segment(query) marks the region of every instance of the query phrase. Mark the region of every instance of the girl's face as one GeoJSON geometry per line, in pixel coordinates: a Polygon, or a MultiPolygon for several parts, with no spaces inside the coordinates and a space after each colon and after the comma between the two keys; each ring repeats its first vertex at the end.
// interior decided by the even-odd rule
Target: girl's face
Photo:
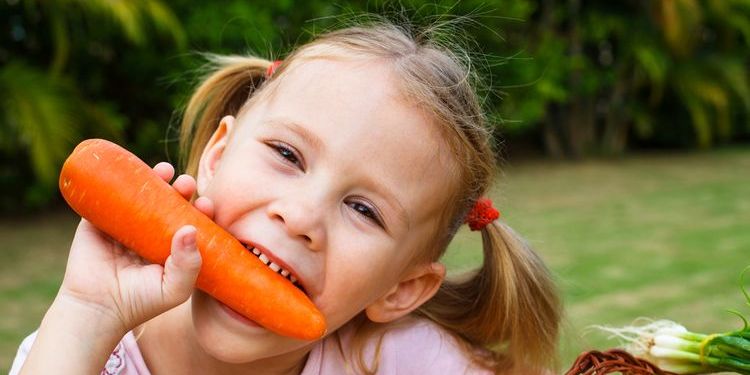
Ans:
{"type": "MultiPolygon", "coordinates": [[[[245,244],[258,248],[272,261],[291,273],[327,319],[329,334],[363,311],[374,320],[389,321],[405,315],[431,296],[445,273],[439,263],[413,265],[412,257],[419,252],[428,251],[447,197],[454,185],[450,169],[453,165],[436,125],[423,110],[407,101],[399,92],[397,79],[382,61],[339,61],[316,59],[293,65],[278,78],[276,85],[238,118],[226,117],[204,151],[198,172],[198,193],[212,199],[215,207],[215,221],[245,244]]],[[[222,361],[238,363],[270,358],[287,353],[305,353],[311,343],[278,336],[244,319],[239,319],[210,296],[198,291],[193,296],[193,321],[201,346],[222,361]]]]}

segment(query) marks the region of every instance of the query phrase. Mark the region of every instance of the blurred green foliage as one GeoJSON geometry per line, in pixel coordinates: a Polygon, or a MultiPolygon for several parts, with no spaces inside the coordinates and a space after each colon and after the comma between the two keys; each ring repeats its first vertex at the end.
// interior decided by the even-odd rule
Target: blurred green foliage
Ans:
{"type": "Polygon", "coordinates": [[[482,92],[488,113],[511,144],[517,139],[529,140],[555,158],[579,158],[591,155],[612,155],[643,147],[704,148],[750,138],[750,82],[746,72],[750,57],[750,0],[622,0],[607,2],[584,0],[435,1],[428,4],[404,0],[399,3],[376,1],[295,1],[259,2],[227,0],[213,2],[130,0],[7,0],[0,3],[0,207],[0,212],[49,206],[57,200],[55,180],[62,160],[80,139],[98,136],[120,141],[148,161],[177,160],[174,149],[179,107],[185,102],[204,62],[198,52],[255,54],[281,59],[292,47],[365,11],[383,14],[398,21],[409,20],[419,26],[441,21],[456,25],[474,39],[467,44],[486,87],[482,92]]]}

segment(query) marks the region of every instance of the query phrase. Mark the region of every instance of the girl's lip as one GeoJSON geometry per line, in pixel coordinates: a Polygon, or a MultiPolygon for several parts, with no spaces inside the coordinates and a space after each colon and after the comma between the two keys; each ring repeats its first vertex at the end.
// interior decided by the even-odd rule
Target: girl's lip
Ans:
{"type": "Polygon", "coordinates": [[[247,326],[256,327],[261,327],[259,324],[252,320],[245,317],[231,308],[225,304],[218,300],[214,299],[222,311],[223,311],[229,316],[240,323],[247,326]]]}

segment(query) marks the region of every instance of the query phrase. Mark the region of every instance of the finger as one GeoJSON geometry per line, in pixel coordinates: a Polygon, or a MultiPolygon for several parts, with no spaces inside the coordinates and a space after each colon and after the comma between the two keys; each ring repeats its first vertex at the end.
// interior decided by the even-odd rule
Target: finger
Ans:
{"type": "Polygon", "coordinates": [[[165,304],[175,306],[185,301],[192,293],[201,265],[201,256],[196,245],[196,229],[191,226],[182,226],[174,235],[172,241],[172,252],[165,262],[163,279],[162,284],[162,297],[165,304]]]}
{"type": "Polygon", "coordinates": [[[84,218],[81,218],[77,230],[80,231],[88,233],[96,233],[97,235],[101,232],[89,221],[84,218]]]}
{"type": "Polygon", "coordinates": [[[212,200],[206,197],[199,197],[194,201],[194,206],[205,215],[211,219],[213,219],[214,213],[214,206],[212,200]]]}
{"type": "Polygon", "coordinates": [[[174,176],[175,170],[174,172],[174,167],[170,164],[166,162],[160,162],[153,167],[153,169],[160,178],[167,182],[171,181],[174,176]]]}
{"type": "Polygon", "coordinates": [[[93,244],[96,246],[102,246],[111,247],[112,249],[116,249],[116,242],[112,240],[107,234],[103,232],[96,227],[89,221],[81,217],[74,239],[74,243],[81,242],[93,244]]]}
{"type": "Polygon", "coordinates": [[[183,175],[178,176],[172,185],[174,189],[178,191],[185,199],[190,199],[194,193],[196,189],[196,183],[194,179],[190,176],[186,174],[181,174],[183,175]]]}

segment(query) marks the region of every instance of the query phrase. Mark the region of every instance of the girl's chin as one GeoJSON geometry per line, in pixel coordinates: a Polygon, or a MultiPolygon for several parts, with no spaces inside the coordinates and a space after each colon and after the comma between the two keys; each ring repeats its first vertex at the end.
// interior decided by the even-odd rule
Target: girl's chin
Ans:
{"type": "Polygon", "coordinates": [[[300,350],[304,351],[305,343],[300,341],[280,336],[264,328],[254,321],[241,315],[224,304],[203,292],[198,291],[193,296],[193,322],[199,344],[210,356],[226,363],[241,364],[276,357],[280,355],[291,354],[300,350]]]}

